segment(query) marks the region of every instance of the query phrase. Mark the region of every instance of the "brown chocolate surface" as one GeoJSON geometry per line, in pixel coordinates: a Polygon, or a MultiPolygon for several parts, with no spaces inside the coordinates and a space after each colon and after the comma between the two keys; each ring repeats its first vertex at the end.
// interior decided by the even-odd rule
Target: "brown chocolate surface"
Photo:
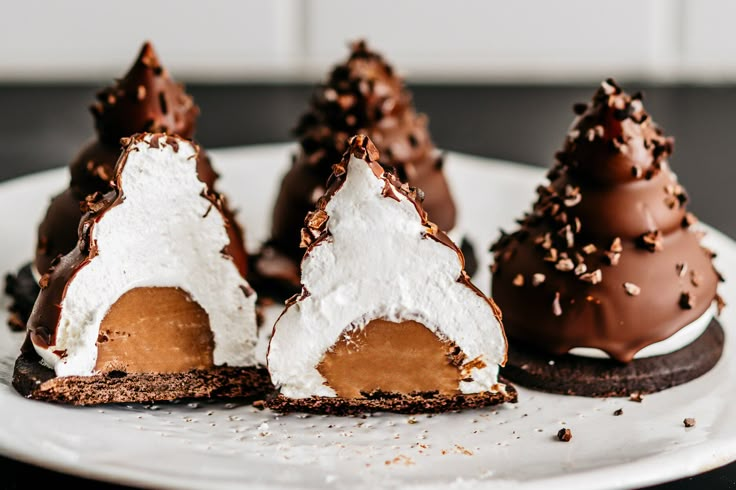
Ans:
{"type": "Polygon", "coordinates": [[[196,369],[206,369],[213,366],[214,338],[210,327],[208,314],[184,290],[168,287],[143,287],[132,289],[123,294],[110,308],[101,323],[97,344],[98,352],[95,370],[101,372],[119,371],[129,373],[141,373],[148,372],[165,373],[184,372],[196,369]]]}
{"type": "Polygon", "coordinates": [[[266,369],[261,367],[237,367],[219,366],[208,369],[174,373],[125,373],[117,371],[89,376],[56,377],[54,371],[42,365],[35,353],[23,353],[16,361],[13,377],[13,385],[18,392],[27,398],[54,403],[77,405],[95,405],[113,403],[144,403],[185,399],[237,399],[252,400],[261,398],[273,389],[266,369]]]}
{"type": "MultiPolygon", "coordinates": [[[[91,238],[94,227],[107,211],[123,201],[124,197],[124,187],[121,177],[129,153],[135,150],[135,145],[144,141],[148,134],[137,134],[123,141],[125,148],[115,168],[112,190],[105,195],[97,194],[89,197],[85,204],[86,212],[79,225],[78,243],[71,252],[57,259],[47,274],[42,277],[41,290],[28,322],[29,335],[32,342],[43,348],[54,344],[56,331],[60,315],[60,309],[68,284],[79,269],[83,267],[97,255],[96,243],[91,238]]],[[[212,212],[220,212],[228,227],[227,215],[221,196],[208,188],[202,197],[210,201],[212,205],[212,212]]],[[[153,134],[147,144],[153,145],[170,144],[176,152],[183,138],[160,134],[153,134]]]]}
{"type": "MultiPolygon", "coordinates": [[[[302,227],[304,215],[314,208],[316,201],[325,192],[327,180],[335,163],[339,162],[347,149],[349,138],[356,134],[366,134],[372,139],[384,157],[381,163],[385,168],[394,168],[401,180],[426,191],[425,207],[442,230],[451,230],[455,223],[455,205],[442,171],[442,157],[432,143],[427,127],[427,117],[415,113],[410,93],[386,61],[360,41],[354,44],[348,60],[334,68],[325,84],[318,88],[311,101],[309,110],[302,116],[295,132],[300,144],[291,169],[283,179],[273,212],[271,238],[266,247],[274,248],[277,254],[298,263],[301,258],[299,231],[302,227]]],[[[276,265],[257,268],[264,274],[271,273],[276,265]]],[[[275,254],[269,254],[261,260],[268,261],[275,254]]],[[[290,272],[276,272],[281,278],[290,272]]]]}
{"type": "Polygon", "coordinates": [[[329,385],[341,398],[362,398],[364,393],[384,392],[408,395],[417,392],[436,392],[441,395],[457,395],[461,376],[459,367],[452,362],[453,344],[440,338],[420,323],[413,321],[393,322],[381,319],[371,320],[364,328],[345,332],[330,350],[324,356],[317,368],[329,385]]]}
{"type": "Polygon", "coordinates": [[[505,234],[493,245],[494,259],[492,292],[503,310],[507,334],[514,341],[530,345],[547,354],[563,354],[573,347],[592,347],[601,349],[618,361],[629,362],[639,349],[667,338],[703,314],[715,300],[718,275],[713,267],[711,252],[700,247],[700,235],[690,229],[692,217],[686,210],[687,195],[666,162],[674,144],[654,123],[644,109],[639,95],[630,96],[622,91],[613,80],[604,81],[590,104],[576,104],[575,109],[578,115],[549,175],[550,184],[538,187],[538,199],[533,208],[520,222],[520,229],[509,235],[505,234]],[[683,306],[682,296],[687,295],[687,308],[683,306]]]}
{"type": "MultiPolygon", "coordinates": [[[[83,212],[79,205],[89,194],[110,192],[115,173],[115,165],[121,153],[120,139],[142,132],[163,132],[179,135],[188,139],[192,139],[199,110],[181,84],[176,83],[162,66],[150,43],[145,43],[137,59],[127,74],[113,85],[102,90],[97,95],[97,101],[91,108],[97,128],[98,137],[86,145],[69,165],[71,179],[69,188],[53,199],[39,228],[35,261],[36,270],[43,274],[48,270],[52,261],[59,255],[66,254],[76,246],[78,236],[77,231],[83,212]]],[[[225,206],[225,214],[231,224],[228,230],[231,241],[228,251],[238,265],[241,274],[245,275],[247,270],[247,259],[243,245],[242,231],[234,218],[234,213],[225,206]]],[[[200,152],[197,161],[199,179],[213,189],[218,176],[205,152],[200,152]]]]}
{"type": "Polygon", "coordinates": [[[502,371],[502,376],[520,385],[542,391],[567,395],[597,397],[627,397],[631,395],[653,393],[692,381],[709,371],[717,364],[722,354],[724,345],[724,330],[714,319],[705,332],[691,344],[670,354],[634,360],[626,364],[610,359],[589,358],[567,354],[563,355],[550,355],[524,344],[512,342],[509,347],[509,361],[502,371]]]}

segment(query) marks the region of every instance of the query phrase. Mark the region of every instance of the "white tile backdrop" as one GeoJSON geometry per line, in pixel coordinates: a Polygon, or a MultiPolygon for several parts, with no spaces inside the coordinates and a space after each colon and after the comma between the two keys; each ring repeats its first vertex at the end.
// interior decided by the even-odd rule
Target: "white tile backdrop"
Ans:
{"type": "Polygon", "coordinates": [[[622,78],[706,82],[736,82],[736,0],[461,0],[449,1],[407,0],[124,0],[116,3],[100,0],[0,0],[0,80],[104,80],[121,73],[131,60],[143,39],[152,39],[167,66],[181,79],[207,81],[248,80],[311,80],[321,76],[325,69],[344,56],[348,40],[364,37],[387,54],[408,77],[416,80],[514,82],[553,82],[597,80],[610,74],[622,78]]]}

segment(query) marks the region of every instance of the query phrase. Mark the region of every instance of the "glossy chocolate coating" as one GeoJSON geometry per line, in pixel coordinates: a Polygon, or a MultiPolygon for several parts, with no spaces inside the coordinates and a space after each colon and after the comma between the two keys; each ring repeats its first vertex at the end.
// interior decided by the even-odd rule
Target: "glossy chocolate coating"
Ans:
{"type": "Polygon", "coordinates": [[[370,137],[382,154],[384,167],[393,167],[402,180],[422,189],[426,196],[423,206],[442,230],[451,230],[455,223],[455,205],[442,171],[442,157],[432,143],[427,127],[427,118],[415,113],[410,95],[403,83],[381,56],[369,50],[363,42],[356,42],[346,62],[334,68],[325,84],[319,88],[312,98],[310,108],[302,117],[295,131],[300,147],[291,169],[283,179],[273,213],[270,246],[296,264],[301,260],[302,252],[299,248],[300,236],[304,216],[313,209],[318,198],[324,193],[326,182],[332,171],[332,165],[338,163],[348,148],[348,139],[356,134],[364,134],[370,137]]]}
{"type": "MultiPolygon", "coordinates": [[[[124,78],[97,93],[97,101],[91,108],[99,137],[86,145],[69,165],[71,179],[69,188],[53,199],[39,228],[35,264],[36,271],[42,274],[47,271],[51,263],[57,256],[65,254],[76,246],[78,238],[77,229],[83,214],[79,206],[86,196],[99,192],[103,194],[110,191],[116,163],[121,152],[120,140],[133,134],[153,130],[179,135],[188,139],[192,139],[199,110],[182,86],[171,79],[161,64],[150,43],[145,43],[136,61],[124,78]]],[[[225,206],[225,216],[232,223],[228,230],[232,241],[227,250],[236,262],[242,274],[246,274],[247,260],[243,245],[242,231],[234,218],[234,213],[225,206]]],[[[198,177],[213,190],[218,176],[204,151],[200,151],[197,161],[198,177]]]]}
{"type": "Polygon", "coordinates": [[[642,106],[641,96],[628,96],[610,79],[602,83],[591,104],[574,106],[578,115],[549,175],[550,184],[538,187],[538,199],[531,211],[520,222],[520,228],[511,235],[504,234],[494,246],[493,295],[504,313],[504,322],[509,338],[547,353],[560,355],[575,347],[599,348],[621,362],[629,362],[640,349],[667,338],[703,314],[717,297],[716,288],[719,277],[712,264],[712,253],[700,246],[700,235],[688,228],[694,219],[685,209],[687,197],[667,162],[674,143],[653,122],[642,106]]]}

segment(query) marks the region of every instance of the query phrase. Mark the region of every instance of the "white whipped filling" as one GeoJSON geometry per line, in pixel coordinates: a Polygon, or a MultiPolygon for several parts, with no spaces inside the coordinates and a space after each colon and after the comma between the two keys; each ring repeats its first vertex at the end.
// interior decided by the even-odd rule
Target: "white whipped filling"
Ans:
{"type": "Polygon", "coordinates": [[[313,248],[302,263],[302,283],[310,294],[287,309],[276,323],[270,345],[268,364],[272,379],[283,395],[294,398],[337,395],[316,369],[323,357],[347,329],[362,328],[372,319],[381,318],[392,321],[417,320],[434,333],[455,343],[466,354],[465,362],[481,358],[485,367],[470,369],[472,380],[458,383],[461,393],[489,392],[497,382],[498,366],[505,358],[506,345],[501,326],[486,300],[457,280],[461,273],[460,262],[456,252],[428,237],[412,202],[397,192],[399,201],[383,196],[384,181],[376,177],[366,162],[353,156],[349,162],[346,180],[326,206],[331,237],[313,248]]]}
{"type": "MultiPolygon", "coordinates": [[[[663,355],[677,351],[692,343],[704,333],[716,313],[717,306],[713,303],[702,315],[692,322],[679,330],[667,339],[649,345],[640,350],[635,354],[634,359],[638,359],[663,355]]],[[[569,354],[583,357],[596,358],[611,358],[608,354],[602,350],[596,348],[582,347],[577,347],[568,351],[569,354]]]]}
{"type": "Polygon", "coordinates": [[[215,343],[214,354],[215,365],[253,365],[256,337],[255,294],[246,297],[241,287],[249,288],[231,259],[220,252],[229,242],[223,217],[202,194],[207,186],[197,178],[195,151],[190,143],[180,139],[178,153],[161,138],[160,148],[150,148],[146,142],[137,142],[137,151],[130,152],[122,172],[123,201],[106,212],[94,227],[92,238],[97,243],[98,255],[78,271],[68,284],[62,303],[55,344],[45,349],[34,346],[39,355],[60,376],[93,374],[98,352],[96,343],[101,323],[111,306],[127,291],[140,287],[176,287],[186,292],[207,312],[215,343]],[[54,351],[63,351],[66,355],[60,358],[54,351]]]}

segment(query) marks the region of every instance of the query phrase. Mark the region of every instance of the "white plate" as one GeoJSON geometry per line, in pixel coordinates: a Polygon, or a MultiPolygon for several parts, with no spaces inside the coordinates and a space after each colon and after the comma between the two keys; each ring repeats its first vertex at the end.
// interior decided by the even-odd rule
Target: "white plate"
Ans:
{"type": "MultiPolygon", "coordinates": [[[[12,364],[23,335],[11,334],[3,326],[0,335],[0,454],[77,475],[142,486],[197,488],[413,487],[420,488],[613,488],[648,485],[706,471],[736,459],[736,371],[734,337],[728,334],[724,357],[713,371],[694,382],[645,398],[641,404],[622,399],[590,399],[549,395],[519,388],[519,403],[490,410],[481,410],[430,417],[381,414],[359,419],[300,415],[280,416],[246,406],[218,404],[78,408],[58,406],[23,399],[9,386],[12,364]],[[554,437],[561,427],[570,427],[574,438],[567,444],[554,437]],[[682,425],[685,417],[697,418],[697,426],[687,429],[682,425]],[[612,416],[621,407],[624,416],[612,416]]],[[[474,241],[483,264],[474,281],[486,292],[489,288],[487,248],[500,227],[507,227],[528,207],[545,170],[455,154],[449,154],[446,170],[462,213],[461,224],[474,241]]],[[[279,177],[288,168],[290,145],[277,145],[215,151],[212,156],[223,176],[221,186],[240,209],[250,247],[265,236],[279,177]]],[[[34,245],[35,226],[51,194],[65,187],[66,170],[55,170],[0,185],[0,208],[4,210],[0,270],[11,270],[29,257],[34,245]]],[[[710,229],[706,243],[719,252],[718,265],[728,278],[736,276],[736,243],[710,229]]],[[[721,319],[727,331],[736,324],[733,307],[721,319]]],[[[721,287],[726,302],[736,304],[736,290],[721,287]]],[[[279,310],[269,311],[271,322],[279,310]]]]}

